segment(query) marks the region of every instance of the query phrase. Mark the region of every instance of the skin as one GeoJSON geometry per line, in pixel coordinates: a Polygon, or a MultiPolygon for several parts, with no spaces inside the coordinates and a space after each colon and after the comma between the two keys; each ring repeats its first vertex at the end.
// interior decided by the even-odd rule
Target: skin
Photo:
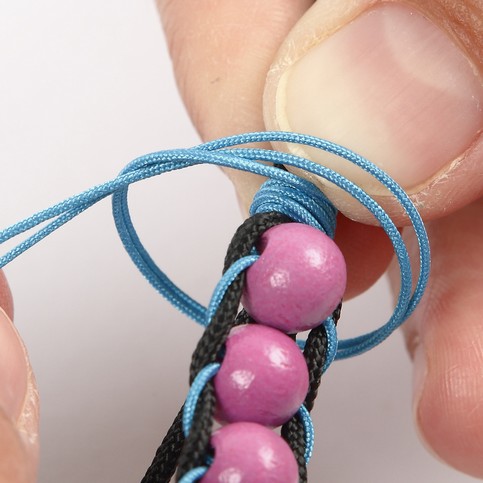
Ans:
{"type": "MultiPolygon", "coordinates": [[[[432,245],[433,269],[428,291],[422,303],[404,328],[410,355],[414,361],[414,412],[417,428],[428,448],[439,458],[463,472],[483,478],[483,404],[483,299],[480,292],[483,286],[483,211],[482,138],[480,133],[468,153],[460,159],[450,177],[436,178],[419,187],[414,195],[422,209],[432,245]],[[450,209],[440,209],[451,198],[450,209]]],[[[188,111],[203,141],[226,135],[265,129],[262,101],[267,73],[292,28],[298,26],[291,34],[294,48],[302,48],[303,30],[309,24],[320,20],[313,11],[306,14],[314,2],[303,0],[205,0],[201,9],[199,0],[157,0],[173,61],[177,82],[188,111]]],[[[19,388],[20,410],[13,416],[0,407],[0,483],[34,482],[38,451],[36,436],[38,421],[36,392],[31,369],[20,342],[19,349],[23,355],[12,369],[26,375],[27,383],[19,388]]],[[[347,259],[349,284],[345,298],[350,298],[365,291],[386,271],[393,275],[390,245],[377,227],[354,222],[340,215],[336,240],[347,259]]],[[[481,24],[482,1],[407,0],[446,32],[468,57],[479,72],[483,72],[483,44],[481,24]]],[[[362,12],[380,3],[376,0],[326,0],[332,12],[332,26],[339,27],[348,21],[346,12],[362,12]]],[[[242,210],[246,210],[261,181],[256,176],[227,171],[236,187],[242,210]]],[[[13,318],[13,302],[7,283],[0,271],[0,305],[9,317],[13,318]]],[[[402,230],[411,251],[415,252],[414,241],[409,232],[402,230]]],[[[349,206],[344,214],[356,219],[355,207],[349,206]]],[[[386,207],[394,215],[390,203],[386,207]]]]}
{"type": "MultiPolygon", "coordinates": [[[[483,413],[481,380],[483,372],[483,342],[482,338],[483,302],[479,294],[483,285],[483,209],[482,140],[480,131],[472,146],[458,162],[450,177],[443,175],[420,186],[413,196],[426,219],[433,251],[433,270],[428,293],[417,311],[405,327],[410,355],[414,358],[414,412],[417,428],[426,446],[440,459],[460,470],[483,478],[483,413]],[[458,337],[454,329],[454,320],[458,320],[458,337]]],[[[207,140],[226,135],[264,129],[263,112],[263,96],[267,74],[274,61],[288,45],[284,44],[289,36],[293,51],[303,48],[304,32],[311,23],[329,25],[335,30],[356,15],[380,3],[374,0],[327,1],[313,8],[325,9],[323,18],[307,11],[314,3],[306,0],[238,1],[214,0],[204,2],[203,9],[196,8],[196,0],[177,1],[159,0],[158,4],[169,45],[179,88],[187,109],[202,138],[207,140]]],[[[390,248],[378,228],[353,222],[340,216],[336,240],[348,261],[349,272],[346,299],[363,292],[387,269],[391,257],[390,248]]],[[[417,6],[420,11],[446,32],[468,57],[481,74],[483,67],[481,25],[483,2],[476,0],[461,2],[427,0],[407,3],[417,6]]],[[[236,172],[227,172],[237,189],[242,211],[246,209],[261,180],[236,172]]],[[[355,207],[350,206],[346,214],[356,218],[355,207]]],[[[392,215],[397,215],[389,202],[386,207],[392,215]]],[[[409,243],[413,243],[409,233],[404,233],[409,243]]]]}

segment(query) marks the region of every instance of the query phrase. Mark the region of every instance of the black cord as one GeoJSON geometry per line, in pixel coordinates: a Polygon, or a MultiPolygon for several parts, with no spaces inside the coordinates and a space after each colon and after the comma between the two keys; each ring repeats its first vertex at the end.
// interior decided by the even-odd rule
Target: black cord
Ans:
{"type": "Polygon", "coordinates": [[[214,414],[216,403],[214,388],[211,380],[206,385],[201,394],[197,404],[189,436],[186,439],[180,455],[177,474],[177,480],[181,479],[186,473],[192,469],[206,464],[206,457],[211,453],[210,442],[214,414]]]}
{"type": "MultiPolygon", "coordinates": [[[[209,452],[209,442],[211,431],[214,407],[214,395],[211,384],[208,384],[199,400],[189,437],[185,440],[183,436],[181,416],[182,410],[178,414],[162,443],[158,449],[151,465],[143,478],[142,483],[168,483],[179,465],[177,477],[182,477],[187,471],[205,462],[195,461],[203,451],[209,452]]],[[[221,350],[232,327],[249,320],[249,316],[244,310],[237,316],[240,301],[244,282],[244,275],[242,272],[230,286],[224,296],[210,324],[203,334],[193,354],[190,370],[190,384],[199,371],[208,364],[216,361],[221,350]]],[[[286,216],[277,212],[257,214],[247,219],[237,230],[228,248],[224,264],[224,273],[237,260],[250,254],[258,239],[267,229],[280,224],[293,221],[286,216]]]]}
{"type": "MultiPolygon", "coordinates": [[[[178,480],[193,468],[205,465],[206,457],[213,452],[209,443],[211,435],[214,414],[216,403],[213,385],[210,381],[203,390],[198,401],[189,436],[185,440],[182,429],[182,408],[175,419],[156,454],[141,483],[168,483],[178,467],[177,476],[178,480]]],[[[254,322],[244,309],[238,312],[245,276],[242,272],[228,288],[211,322],[203,334],[193,354],[190,370],[190,385],[203,367],[218,360],[229,333],[234,326],[254,322]]],[[[237,230],[228,248],[224,265],[224,273],[237,260],[250,254],[262,234],[271,227],[293,221],[286,216],[276,212],[258,214],[246,220],[237,230]]],[[[320,325],[309,333],[304,351],[309,374],[309,389],[304,403],[308,411],[312,410],[320,382],[327,352],[327,334],[324,326],[320,325]]],[[[305,460],[305,435],[303,425],[299,417],[295,415],[282,427],[281,434],[291,447],[299,467],[300,483],[307,482],[307,472],[305,460]]],[[[336,324],[340,314],[340,304],[332,316],[336,324]]]]}
{"type": "Polygon", "coordinates": [[[176,470],[178,459],[184,444],[184,438],[182,430],[182,417],[184,406],[182,406],[158,449],[151,464],[140,483],[169,483],[176,470]]]}
{"type": "MultiPolygon", "coordinates": [[[[326,359],[328,342],[326,330],[324,325],[320,325],[310,331],[305,344],[304,355],[307,364],[309,375],[309,389],[304,402],[306,409],[310,412],[313,408],[315,399],[316,399],[326,359]]],[[[286,423],[282,426],[281,433],[282,437],[287,441],[293,452],[299,467],[299,483],[307,483],[307,471],[305,457],[305,434],[302,422],[297,413],[286,423]]],[[[336,325],[340,317],[341,307],[340,303],[331,316],[336,325]]]]}

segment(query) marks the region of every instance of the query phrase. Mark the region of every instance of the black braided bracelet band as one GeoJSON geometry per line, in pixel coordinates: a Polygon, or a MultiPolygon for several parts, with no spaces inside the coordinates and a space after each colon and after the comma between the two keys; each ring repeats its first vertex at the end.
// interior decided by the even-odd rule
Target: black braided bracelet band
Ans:
{"type": "MultiPolygon", "coordinates": [[[[165,437],[141,483],[168,483],[176,471],[178,480],[192,469],[206,464],[207,457],[212,456],[212,450],[209,443],[211,435],[216,402],[213,384],[210,380],[203,389],[197,404],[192,426],[188,438],[184,438],[182,428],[182,407],[165,437]]],[[[237,325],[254,322],[243,308],[239,313],[239,306],[245,277],[243,271],[234,281],[226,292],[211,322],[207,327],[193,354],[190,370],[190,385],[202,368],[211,363],[219,361],[221,352],[231,329],[237,325]]],[[[227,271],[235,261],[250,254],[262,234],[268,229],[280,224],[292,222],[290,218],[277,212],[257,214],[246,220],[237,230],[226,253],[223,273],[227,271]]],[[[309,379],[309,388],[304,404],[308,411],[312,410],[320,382],[327,349],[327,337],[325,327],[321,325],[309,332],[305,346],[304,355],[308,367],[309,379]]],[[[307,473],[305,459],[305,436],[303,424],[296,413],[282,428],[281,434],[292,449],[298,465],[300,482],[307,482],[307,473]]],[[[336,323],[340,313],[340,304],[332,316],[336,323]]]]}

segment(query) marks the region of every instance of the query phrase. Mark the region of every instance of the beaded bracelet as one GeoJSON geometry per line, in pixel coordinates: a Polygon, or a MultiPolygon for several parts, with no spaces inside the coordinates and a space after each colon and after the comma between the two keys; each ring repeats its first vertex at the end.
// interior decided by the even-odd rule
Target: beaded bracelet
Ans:
{"type": "Polygon", "coordinates": [[[378,167],[346,148],[315,137],[285,132],[262,132],[227,137],[189,149],[163,151],[139,157],[128,165],[115,179],[94,187],[38,213],[0,232],[0,244],[42,224],[40,229],[0,258],[1,268],[58,228],[105,197],[112,195],[113,215],[121,241],[134,263],[155,289],[181,311],[203,326],[205,330],[193,354],[190,370],[190,389],[185,402],[160,446],[141,483],[168,482],[177,470],[178,482],[305,482],[314,440],[314,432],[310,415],[322,375],[334,360],[359,355],[380,343],[407,319],[420,301],[427,283],[430,265],[429,244],[422,220],[406,193],[378,167]],[[249,217],[236,232],[226,254],[223,275],[216,287],[208,307],[204,307],[176,286],[156,264],[142,244],[131,221],[128,205],[128,187],[132,183],[167,172],[202,163],[208,163],[254,173],[268,178],[254,198],[249,217]],[[367,334],[338,342],[336,328],[346,281],[345,264],[342,254],[333,241],[337,211],[321,191],[307,180],[287,171],[284,166],[295,167],[322,178],[344,190],[370,211],[391,240],[401,274],[400,290],[393,314],[383,326],[367,334]],[[400,233],[386,212],[359,187],[336,172],[300,157],[270,150],[242,147],[260,142],[280,142],[301,144],[324,150],[352,162],[369,173],[389,190],[405,212],[415,231],[419,248],[419,273],[414,288],[408,252],[400,233]],[[297,340],[296,333],[306,332],[306,340],[297,340]],[[223,426],[213,433],[214,418],[223,426]],[[281,426],[280,435],[272,429],[281,426]]]}

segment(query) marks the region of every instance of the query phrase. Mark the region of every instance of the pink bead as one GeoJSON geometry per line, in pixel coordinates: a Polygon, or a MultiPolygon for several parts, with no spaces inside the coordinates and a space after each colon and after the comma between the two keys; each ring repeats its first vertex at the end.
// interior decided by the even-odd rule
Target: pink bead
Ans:
{"type": "Polygon", "coordinates": [[[332,239],[319,230],[307,225],[296,223],[287,223],[270,228],[263,234],[257,247],[260,257],[247,271],[245,288],[243,298],[243,305],[256,322],[274,327],[286,332],[291,333],[312,329],[330,316],[341,300],[346,287],[346,265],[342,254],[332,239]]]}
{"type": "Polygon", "coordinates": [[[202,483],[298,483],[298,467],[293,454],[287,443],[278,435],[271,430],[255,423],[234,423],[224,427],[214,433],[211,440],[215,453],[214,462],[202,479],[202,483]]]}
{"type": "Polygon", "coordinates": [[[226,422],[236,422],[241,421],[254,422],[269,426],[278,426],[289,420],[297,411],[307,395],[309,379],[307,366],[304,358],[297,344],[285,334],[272,328],[256,324],[251,324],[233,328],[226,342],[226,352],[219,371],[214,379],[214,384],[217,401],[217,419],[226,422]]]}

